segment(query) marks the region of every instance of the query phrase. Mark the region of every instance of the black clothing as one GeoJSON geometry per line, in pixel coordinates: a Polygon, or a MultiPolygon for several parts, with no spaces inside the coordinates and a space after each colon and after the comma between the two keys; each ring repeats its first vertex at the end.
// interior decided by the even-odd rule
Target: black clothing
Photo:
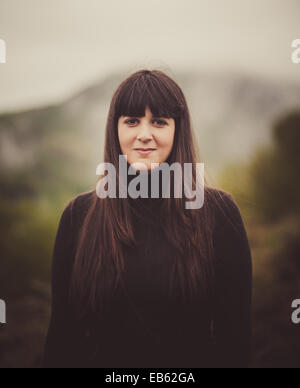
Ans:
{"type": "Polygon", "coordinates": [[[158,217],[162,199],[136,199],[135,205],[142,217],[135,217],[135,228],[139,246],[129,251],[126,263],[125,281],[132,304],[120,291],[112,300],[101,320],[95,320],[84,326],[77,322],[68,305],[67,293],[74,251],[75,241],[93,193],[82,194],[76,200],[72,212],[69,205],[65,208],[60,221],[53,253],[52,280],[52,315],[45,348],[44,367],[168,367],[172,368],[197,367],[247,367],[250,359],[251,349],[251,304],[252,266],[250,249],[246,233],[239,209],[230,195],[219,190],[226,203],[226,210],[234,221],[233,226],[220,210],[216,213],[217,220],[214,236],[214,242],[216,262],[216,298],[208,303],[196,299],[184,304],[176,300],[168,299],[164,282],[169,273],[172,259],[172,249],[164,239],[162,233],[163,223],[147,222],[149,216],[158,217]],[[211,324],[210,311],[212,311],[214,323],[213,330],[211,324]]]}

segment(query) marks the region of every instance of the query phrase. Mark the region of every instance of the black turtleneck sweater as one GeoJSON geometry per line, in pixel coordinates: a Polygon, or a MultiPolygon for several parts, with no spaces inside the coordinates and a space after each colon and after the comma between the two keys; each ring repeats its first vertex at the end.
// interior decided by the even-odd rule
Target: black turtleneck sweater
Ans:
{"type": "Polygon", "coordinates": [[[184,303],[166,298],[164,279],[168,279],[172,258],[172,249],[165,240],[161,231],[159,221],[160,208],[162,199],[142,199],[132,200],[137,211],[134,223],[138,245],[127,252],[126,267],[124,277],[131,303],[121,292],[115,295],[101,320],[96,319],[84,325],[77,321],[71,311],[68,303],[67,294],[74,255],[75,242],[92,197],[93,192],[83,194],[77,197],[71,213],[70,204],[65,208],[61,217],[54,247],[52,270],[52,315],[45,347],[44,360],[44,367],[168,367],[172,368],[197,367],[247,367],[250,361],[251,351],[251,304],[252,266],[250,249],[244,225],[238,207],[230,195],[218,190],[224,200],[224,211],[229,213],[231,222],[220,210],[216,216],[216,225],[213,236],[216,267],[215,298],[207,303],[197,299],[184,303]],[[212,329],[210,311],[213,311],[214,328],[212,329]]]}

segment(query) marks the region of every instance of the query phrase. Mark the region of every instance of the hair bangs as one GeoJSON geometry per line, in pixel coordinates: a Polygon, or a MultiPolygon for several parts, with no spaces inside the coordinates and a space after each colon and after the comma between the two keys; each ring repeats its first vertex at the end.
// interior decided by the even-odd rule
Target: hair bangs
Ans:
{"type": "Polygon", "coordinates": [[[160,80],[148,73],[140,73],[123,84],[119,93],[118,100],[116,104],[116,120],[121,116],[138,117],[144,117],[147,106],[148,106],[154,117],[177,118],[179,114],[180,109],[178,108],[180,104],[168,90],[167,86],[160,80]]]}

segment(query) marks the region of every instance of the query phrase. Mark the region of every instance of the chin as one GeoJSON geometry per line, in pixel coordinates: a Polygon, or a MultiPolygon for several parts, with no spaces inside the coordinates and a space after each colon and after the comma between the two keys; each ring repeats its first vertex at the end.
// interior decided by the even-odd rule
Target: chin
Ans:
{"type": "Polygon", "coordinates": [[[142,157],[130,163],[135,170],[139,170],[150,171],[155,169],[158,168],[161,163],[157,161],[152,160],[148,158],[142,158],[142,157]],[[154,165],[151,165],[152,164],[154,165]]]}
{"type": "Polygon", "coordinates": [[[140,160],[135,161],[132,163],[132,167],[136,170],[139,170],[146,171],[150,169],[151,169],[151,165],[150,163],[145,161],[144,159],[140,159],[140,160]]]}

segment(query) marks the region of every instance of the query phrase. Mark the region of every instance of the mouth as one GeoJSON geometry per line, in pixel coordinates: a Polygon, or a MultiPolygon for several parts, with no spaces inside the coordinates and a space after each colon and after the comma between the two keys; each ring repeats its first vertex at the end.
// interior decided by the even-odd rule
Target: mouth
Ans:
{"type": "Polygon", "coordinates": [[[156,150],[157,149],[149,148],[138,148],[140,149],[135,149],[135,151],[139,152],[141,155],[146,156],[144,155],[148,155],[152,152],[156,150]]]}

